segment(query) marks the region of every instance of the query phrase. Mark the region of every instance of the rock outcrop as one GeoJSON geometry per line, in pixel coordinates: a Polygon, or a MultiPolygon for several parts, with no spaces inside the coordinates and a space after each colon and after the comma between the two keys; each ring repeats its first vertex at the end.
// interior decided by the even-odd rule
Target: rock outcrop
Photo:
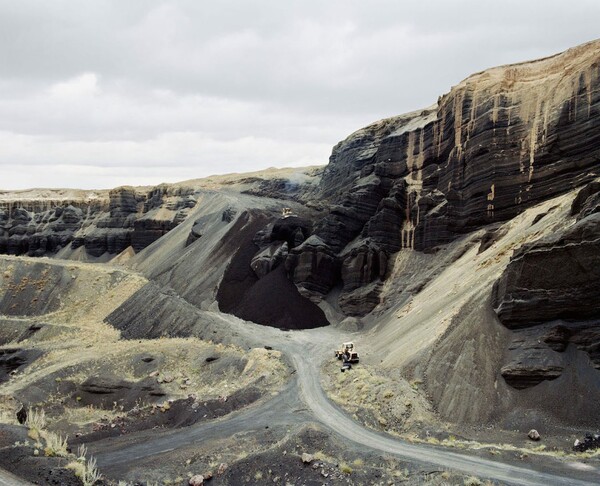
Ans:
{"type": "MultiPolygon", "coordinates": [[[[388,254],[403,249],[427,251],[483,226],[507,220],[539,202],[566,192],[597,177],[600,145],[600,42],[596,41],[541,60],[490,69],[469,77],[439,99],[436,105],[428,109],[380,121],[354,133],[335,147],[316,194],[329,205],[329,212],[316,226],[310,245],[290,253],[293,280],[298,286],[309,289],[317,299],[339,283],[345,287],[340,299],[341,308],[348,313],[367,313],[378,301],[375,290],[369,299],[370,303],[358,311],[347,294],[354,291],[356,259],[347,258],[347,245],[360,246],[360,241],[368,241],[371,262],[386,259],[388,254]],[[314,263],[316,256],[326,259],[328,268],[341,267],[340,282],[314,263]],[[302,262],[301,270],[296,270],[294,262],[302,262]]],[[[369,269],[369,281],[380,268],[369,269]]]]}
{"type": "Polygon", "coordinates": [[[105,254],[116,255],[131,246],[137,253],[181,223],[196,203],[191,189],[162,185],[147,191],[125,186],[108,191],[83,192],[72,198],[52,198],[53,194],[59,196],[61,191],[39,199],[33,193],[31,199],[23,197],[5,201],[0,196],[0,253],[15,255],[42,256],[55,254],[64,248],[76,249],[83,246],[87,254],[94,257],[99,257],[105,254]]]}
{"type": "Polygon", "coordinates": [[[594,366],[600,370],[600,236],[600,214],[597,210],[600,185],[594,181],[579,192],[572,205],[572,213],[577,216],[577,222],[563,231],[523,246],[514,254],[508,266],[494,286],[492,303],[501,322],[510,329],[523,331],[517,332],[514,344],[521,341],[521,345],[513,346],[512,361],[503,368],[502,373],[508,383],[518,388],[524,388],[560,376],[562,370],[561,355],[571,343],[579,349],[587,352],[594,366]]]}
{"type": "MultiPolygon", "coordinates": [[[[309,224],[307,220],[296,215],[273,219],[267,212],[243,212],[228,233],[234,238],[237,248],[224,274],[216,296],[221,310],[231,313],[243,319],[270,326],[286,329],[305,329],[324,326],[329,324],[322,310],[307,298],[287,277],[289,270],[288,263],[293,256],[288,252],[294,252],[309,241],[303,241],[308,231],[309,224]]],[[[295,265],[296,270],[303,268],[303,263],[295,265]]]]}
{"type": "Polygon", "coordinates": [[[494,289],[494,305],[501,321],[508,327],[513,329],[532,326],[557,319],[576,320],[583,320],[600,317],[600,221],[600,214],[596,213],[585,218],[558,235],[522,247],[515,253],[508,267],[494,289]]]}

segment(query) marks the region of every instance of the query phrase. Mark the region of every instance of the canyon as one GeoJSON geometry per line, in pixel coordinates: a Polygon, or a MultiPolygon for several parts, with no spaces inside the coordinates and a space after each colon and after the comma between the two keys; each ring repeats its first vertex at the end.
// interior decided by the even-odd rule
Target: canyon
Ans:
{"type": "MultiPolygon", "coordinates": [[[[103,191],[46,189],[0,192],[0,251],[2,340],[13,360],[4,385],[24,407],[55,393],[66,398],[54,407],[57,431],[65,409],[77,408],[76,396],[87,400],[101,389],[117,398],[128,411],[134,410],[135,394],[155,405],[172,395],[184,401],[187,375],[180,388],[150,386],[143,358],[160,361],[151,348],[158,342],[171,361],[178,345],[202,347],[203,359],[219,356],[219,371],[206,376],[236,376],[235,401],[242,409],[283,387],[287,367],[323,376],[323,386],[338,408],[380,432],[430,437],[431,430],[446,438],[456,435],[481,439],[483,427],[492,441],[515,441],[533,427],[563,443],[588,429],[600,429],[600,113],[600,41],[594,41],[544,59],[489,69],[466,78],[428,108],[378,121],[350,135],[335,146],[326,167],[271,169],[248,174],[231,174],[150,187],[124,187],[103,191]],[[342,377],[324,359],[348,335],[358,345],[368,386],[350,402],[337,387],[342,377]],[[101,341],[111,342],[136,364],[125,382],[117,379],[119,368],[130,364],[114,359],[104,379],[82,363],[100,359],[101,341]],[[84,333],[91,349],[63,365],[59,364],[73,349],[60,347],[57,336],[70,336],[69,346],[77,347],[77,332],[84,333]],[[302,361],[302,346],[311,349],[316,363],[302,361]],[[114,390],[129,389],[126,399],[114,390]],[[134,350],[142,342],[144,354],[134,350]]],[[[209,370],[208,361],[196,361],[191,350],[183,359],[192,367],[209,370]]],[[[99,438],[99,457],[112,454],[104,436],[99,438]]],[[[225,392],[202,389],[211,404],[225,392]]],[[[315,384],[302,375],[298,378],[316,398],[315,384]]],[[[91,433],[89,422],[76,431],[84,437],[91,433]]],[[[140,471],[123,468],[130,479],[140,471]]]]}

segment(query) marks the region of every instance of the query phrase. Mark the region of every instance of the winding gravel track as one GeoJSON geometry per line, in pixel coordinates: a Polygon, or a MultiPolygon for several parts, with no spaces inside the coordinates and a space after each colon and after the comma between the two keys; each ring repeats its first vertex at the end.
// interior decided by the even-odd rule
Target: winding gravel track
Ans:
{"type": "Polygon", "coordinates": [[[369,449],[393,455],[410,462],[453,470],[510,484],[533,486],[559,485],[564,486],[580,486],[600,483],[600,472],[596,469],[585,471],[569,470],[567,465],[557,464],[563,469],[560,476],[522,466],[518,466],[420,444],[408,443],[368,429],[354,421],[328,399],[319,383],[319,356],[323,356],[326,338],[318,344],[305,333],[289,334],[277,340],[281,348],[290,358],[296,370],[292,380],[276,397],[219,420],[169,432],[160,437],[114,450],[109,441],[94,451],[101,467],[117,467],[144,458],[171,451],[183,446],[188,446],[197,440],[205,441],[239,432],[263,429],[267,426],[288,425],[316,420],[337,434],[354,444],[359,449],[369,449]],[[574,473],[586,479],[574,479],[574,473]]]}

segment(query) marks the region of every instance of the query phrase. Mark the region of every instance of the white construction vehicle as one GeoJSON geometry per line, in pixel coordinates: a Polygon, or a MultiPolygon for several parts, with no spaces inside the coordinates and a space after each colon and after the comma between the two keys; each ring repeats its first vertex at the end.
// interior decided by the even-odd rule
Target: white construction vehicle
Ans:
{"type": "Polygon", "coordinates": [[[359,362],[359,354],[355,351],[355,347],[353,342],[346,342],[341,345],[340,349],[335,351],[335,357],[339,360],[343,360],[344,364],[351,364],[359,362]]]}

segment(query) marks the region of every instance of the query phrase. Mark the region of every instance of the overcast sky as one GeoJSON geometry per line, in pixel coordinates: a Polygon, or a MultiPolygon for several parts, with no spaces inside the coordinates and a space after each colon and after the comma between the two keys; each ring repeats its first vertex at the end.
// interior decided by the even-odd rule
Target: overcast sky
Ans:
{"type": "Polygon", "coordinates": [[[332,146],[351,132],[378,119],[429,106],[467,75],[497,65],[542,57],[599,37],[600,2],[596,0],[489,1],[485,0],[359,0],[210,0],[153,1],[149,0],[0,0],[0,188],[57,187],[104,188],[125,184],[140,185],[179,181],[213,174],[326,163],[332,146]]]}

